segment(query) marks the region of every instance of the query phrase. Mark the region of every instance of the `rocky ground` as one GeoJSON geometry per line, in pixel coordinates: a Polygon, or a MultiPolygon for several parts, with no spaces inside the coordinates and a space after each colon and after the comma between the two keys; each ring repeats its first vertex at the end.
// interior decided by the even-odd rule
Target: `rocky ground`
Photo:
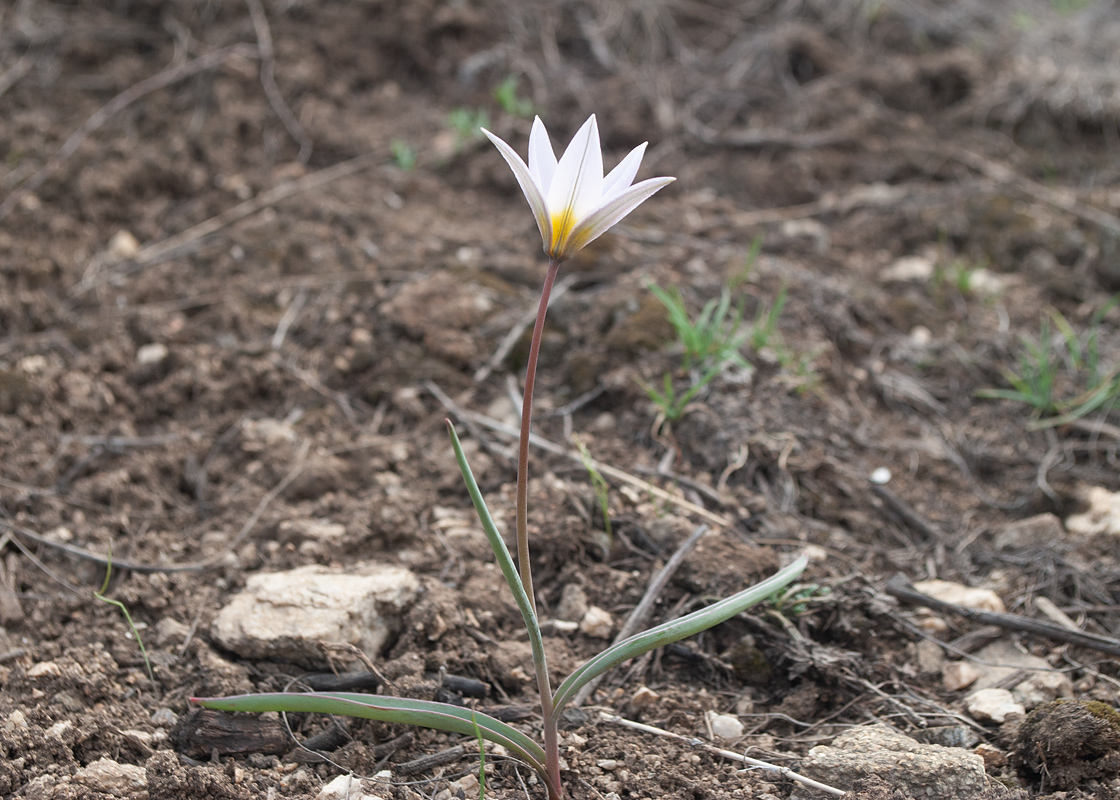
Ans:
{"type": "MultiPolygon", "coordinates": [[[[453,735],[319,715],[224,715],[192,708],[190,696],[336,687],[466,703],[539,733],[528,644],[452,458],[443,420],[453,419],[502,530],[512,523],[515,412],[544,261],[531,214],[501,156],[476,133],[482,123],[524,152],[532,114],[541,114],[560,147],[591,112],[598,114],[608,168],[642,140],[651,143],[639,178],[670,174],[678,180],[564,267],[545,331],[536,409],[530,514],[533,565],[551,669],[561,677],[610,643],[666,562],[701,523],[709,528],[659,595],[649,625],[682,615],[762,579],[806,551],[812,562],[799,585],[714,629],[615,670],[562,726],[565,790],[578,799],[827,797],[713,751],[747,754],[865,798],[1115,797],[1120,790],[1118,539],[1120,535],[1120,307],[1120,98],[1114,56],[1120,25],[1116,2],[859,2],[380,0],[353,3],[137,1],[117,4],[21,2],[0,9],[0,795],[21,798],[464,798],[478,792],[478,747],[453,735]],[[688,352],[651,284],[677,295],[692,319],[725,299],[725,324],[708,326],[731,347],[688,352]],[[678,739],[625,726],[645,722],[678,739]]],[[[487,795],[544,797],[530,772],[490,752],[487,795]]]]}

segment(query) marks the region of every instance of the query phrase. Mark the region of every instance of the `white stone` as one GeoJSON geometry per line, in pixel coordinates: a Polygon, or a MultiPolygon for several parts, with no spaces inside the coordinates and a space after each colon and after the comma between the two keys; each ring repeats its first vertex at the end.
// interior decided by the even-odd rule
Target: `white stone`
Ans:
{"type": "Polygon", "coordinates": [[[139,252],[140,248],[140,244],[136,237],[128,230],[119,230],[111,238],[108,244],[108,253],[119,260],[128,260],[134,258],[139,252]]]}
{"type": "Polygon", "coordinates": [[[580,631],[585,634],[594,638],[609,639],[613,633],[614,623],[611,614],[598,606],[590,606],[580,622],[580,631]]]}
{"type": "Polygon", "coordinates": [[[363,791],[361,779],[349,774],[338,776],[325,785],[316,796],[315,800],[381,800],[374,795],[367,794],[363,791]]]}
{"type": "Polygon", "coordinates": [[[882,724],[850,729],[836,738],[831,745],[812,747],[798,772],[832,786],[847,790],[859,779],[876,776],[895,786],[907,797],[937,799],[978,797],[991,785],[986,775],[982,758],[961,748],[920,743],[882,724]]]}
{"type": "Polygon", "coordinates": [[[880,280],[887,283],[894,282],[927,281],[933,277],[935,270],[935,264],[932,260],[923,256],[906,256],[899,259],[880,272],[880,280]]]}
{"type": "Polygon", "coordinates": [[[31,666],[27,671],[27,677],[31,678],[52,677],[61,677],[62,671],[58,664],[52,661],[39,662],[31,666]]]}
{"type": "Polygon", "coordinates": [[[22,358],[16,363],[19,370],[27,374],[33,375],[40,374],[47,368],[48,364],[46,357],[40,354],[32,354],[22,358]]]}
{"type": "Polygon", "coordinates": [[[971,685],[980,677],[980,672],[973,663],[965,661],[947,663],[942,670],[942,679],[943,685],[947,691],[958,691],[971,685]]]}
{"type": "Polygon", "coordinates": [[[870,474],[870,481],[875,484],[882,485],[889,483],[892,478],[892,474],[889,468],[885,467],[878,467],[870,474]]]}
{"type": "Polygon", "coordinates": [[[937,641],[930,639],[923,639],[917,643],[915,650],[916,662],[920,672],[926,674],[939,672],[947,660],[942,647],[937,641]]]}
{"type": "Polygon", "coordinates": [[[998,294],[1004,290],[1005,286],[1005,280],[1001,277],[984,268],[980,268],[971,272],[968,278],[968,289],[978,294],[991,295],[998,294]]]}
{"type": "Polygon", "coordinates": [[[9,732],[19,729],[24,729],[28,727],[28,723],[24,714],[21,710],[17,709],[10,713],[4,722],[3,729],[9,732]]]}
{"type": "Polygon", "coordinates": [[[560,602],[556,610],[557,619],[578,622],[585,616],[589,607],[588,599],[585,590],[577,583],[570,583],[564,586],[560,602]]]}
{"type": "Polygon", "coordinates": [[[915,583],[914,587],[917,591],[944,602],[979,610],[1001,613],[1006,610],[1002,599],[992,590],[968,587],[958,583],[939,580],[928,580],[915,583]]]}
{"type": "Polygon", "coordinates": [[[264,658],[317,666],[326,664],[319,642],[345,642],[353,644],[369,655],[376,655],[400,627],[402,612],[415,600],[420,582],[413,573],[401,567],[369,562],[353,566],[346,572],[310,565],[285,572],[256,574],[249,577],[244,591],[232,598],[212,623],[211,634],[221,646],[245,658],[264,658]]]}
{"type": "Polygon", "coordinates": [[[44,735],[61,741],[64,734],[74,727],[72,720],[63,720],[54,724],[46,730],[44,735]]]}
{"type": "Polygon", "coordinates": [[[706,716],[713,734],[717,738],[731,741],[740,738],[743,734],[744,726],[736,716],[711,711],[707,711],[706,716]]]}
{"type": "Polygon", "coordinates": [[[1073,687],[1072,682],[1066,674],[1055,671],[1049,672],[1038,672],[1012,687],[1012,696],[1029,711],[1043,704],[1062,697],[1068,698],[1073,696],[1073,687]]]}
{"type": "Polygon", "coordinates": [[[641,686],[635,692],[631,698],[628,705],[631,711],[637,713],[649,708],[657,703],[662,698],[659,694],[653,690],[645,686],[641,686]]]}
{"type": "Polygon", "coordinates": [[[1015,674],[1026,671],[1026,677],[1018,683],[1009,687],[1014,699],[1028,710],[1058,697],[1070,697],[1074,694],[1072,682],[1066,674],[1053,668],[1046,660],[1021,650],[1010,640],[997,640],[978,651],[975,655],[979,663],[980,676],[974,685],[978,690],[1002,685],[1015,674]]]}
{"type": "Polygon", "coordinates": [[[144,365],[158,364],[167,358],[169,351],[166,345],[157,342],[146,344],[140,347],[137,352],[137,364],[144,365]]]}
{"type": "Polygon", "coordinates": [[[334,523],[324,519],[297,519],[282,521],[278,527],[278,532],[283,535],[297,535],[303,538],[323,541],[338,540],[345,536],[347,532],[345,525],[338,523],[334,523]]]}
{"type": "Polygon", "coordinates": [[[1025,549],[1033,547],[1045,548],[1050,547],[1064,538],[1065,534],[1060,519],[1052,513],[1045,513],[1005,524],[996,534],[993,543],[997,550],[1012,549],[1025,549]]]}
{"type": "Polygon", "coordinates": [[[1013,715],[1025,715],[1025,708],[1014,699],[1009,690],[996,688],[988,688],[976,691],[966,698],[965,705],[968,712],[973,718],[981,722],[993,722],[1000,725],[1013,715]]]}
{"type": "Polygon", "coordinates": [[[932,332],[928,327],[921,325],[917,325],[912,328],[908,335],[908,337],[913,344],[919,346],[924,346],[930,343],[933,336],[932,332]]]}
{"type": "Polygon", "coordinates": [[[1101,534],[1120,536],[1120,492],[1111,492],[1103,487],[1090,487],[1084,495],[1089,507],[1087,511],[1068,517],[1065,522],[1066,529],[1071,533],[1086,537],[1101,534]]]}

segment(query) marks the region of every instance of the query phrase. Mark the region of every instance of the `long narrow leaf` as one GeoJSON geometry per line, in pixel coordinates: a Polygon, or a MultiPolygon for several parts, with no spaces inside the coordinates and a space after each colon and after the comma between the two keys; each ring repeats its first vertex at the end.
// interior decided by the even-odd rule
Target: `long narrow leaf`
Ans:
{"type": "Polygon", "coordinates": [[[332,714],[364,718],[393,723],[409,724],[476,737],[480,734],[483,738],[506,747],[545,777],[543,748],[527,735],[494,718],[471,709],[438,702],[355,693],[333,692],[329,693],[264,693],[215,698],[191,698],[194,702],[208,709],[245,712],[304,712],[332,714]]]}
{"type": "Polygon", "coordinates": [[[584,664],[574,672],[558,687],[554,699],[555,714],[559,714],[581,686],[622,662],[654,649],[683,639],[710,628],[765,599],[795,580],[806,568],[808,561],[807,556],[803,555],[788,566],[766,580],[713,605],[631,637],[607,649],[584,664]]]}
{"type": "Polygon", "coordinates": [[[542,635],[534,607],[523,585],[512,557],[494,522],[467,461],[456,432],[449,420],[447,424],[457,461],[478,516],[500,568],[513,594],[529,635],[534,664],[539,666],[546,664],[542,635]]]}

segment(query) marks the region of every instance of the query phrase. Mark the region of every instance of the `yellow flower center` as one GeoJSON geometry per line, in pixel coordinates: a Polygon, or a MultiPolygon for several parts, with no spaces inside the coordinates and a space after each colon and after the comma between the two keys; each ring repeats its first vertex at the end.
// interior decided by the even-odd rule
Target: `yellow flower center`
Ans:
{"type": "Polygon", "coordinates": [[[576,221],[575,215],[570,208],[558,213],[552,215],[552,244],[554,251],[566,246],[567,240],[571,233],[576,221]]]}

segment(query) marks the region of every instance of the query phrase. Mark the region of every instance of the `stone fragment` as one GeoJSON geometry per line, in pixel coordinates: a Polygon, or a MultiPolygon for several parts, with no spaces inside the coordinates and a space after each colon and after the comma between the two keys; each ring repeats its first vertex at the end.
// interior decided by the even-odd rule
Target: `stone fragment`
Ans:
{"type": "Polygon", "coordinates": [[[130,231],[122,229],[116,232],[111,238],[108,244],[107,250],[108,254],[118,260],[123,261],[133,259],[139,252],[140,248],[140,244],[137,238],[130,231]]]}
{"type": "Polygon", "coordinates": [[[966,698],[965,705],[968,712],[973,718],[980,722],[990,722],[1001,724],[1013,715],[1023,716],[1026,712],[1023,706],[1015,700],[1010,691],[998,688],[986,688],[974,692],[966,698]]]}
{"type": "Polygon", "coordinates": [[[994,545],[997,550],[1039,548],[1052,546],[1066,536],[1060,519],[1052,513],[1044,513],[1006,524],[994,536],[994,545]]]}
{"type": "Polygon", "coordinates": [[[933,260],[923,256],[906,256],[898,259],[889,266],[881,271],[879,275],[881,281],[885,283],[916,282],[922,282],[930,280],[934,276],[935,266],[933,260]]]}
{"type": "Polygon", "coordinates": [[[571,583],[564,586],[560,602],[556,611],[557,618],[566,621],[579,622],[587,612],[589,605],[586,593],[578,583],[571,583]]]}
{"type": "Polygon", "coordinates": [[[980,610],[1001,613],[1007,610],[1001,598],[994,592],[990,590],[970,587],[957,583],[940,580],[928,580],[915,583],[914,587],[917,591],[944,602],[980,610]]]}
{"type": "Polygon", "coordinates": [[[157,342],[143,345],[137,351],[136,359],[138,364],[142,366],[157,364],[165,360],[169,354],[169,350],[166,345],[157,342]]]}
{"type": "Polygon", "coordinates": [[[958,691],[974,683],[980,676],[980,671],[971,662],[963,661],[947,663],[942,670],[942,679],[943,685],[947,691],[958,691]]]}
{"type": "Polygon", "coordinates": [[[190,627],[183,623],[171,617],[163,617],[155,624],[153,639],[153,643],[160,647],[166,647],[170,645],[182,645],[190,634],[190,627]]]}
{"type": "Polygon", "coordinates": [[[93,792],[97,792],[115,797],[124,797],[147,788],[146,770],[142,767],[128,764],[121,764],[106,757],[103,757],[76,772],[71,779],[71,783],[80,785],[93,792]]]}
{"type": "Polygon", "coordinates": [[[839,789],[852,790],[857,780],[876,776],[897,787],[907,796],[918,798],[962,798],[975,796],[990,786],[982,758],[965,750],[920,743],[882,724],[852,729],[840,735],[830,745],[813,747],[802,764],[801,773],[839,789]]]}
{"type": "Polygon", "coordinates": [[[611,614],[598,606],[590,606],[580,622],[580,631],[585,634],[594,638],[609,639],[613,633],[614,623],[611,614]]]}
{"type": "Polygon", "coordinates": [[[881,466],[873,470],[869,478],[872,483],[879,485],[886,485],[892,480],[892,474],[889,468],[881,466]]]}
{"type": "Polygon", "coordinates": [[[744,727],[736,716],[710,711],[706,712],[707,721],[711,728],[713,735],[717,738],[729,741],[738,739],[743,735],[744,727]]]}
{"type": "Polygon", "coordinates": [[[945,664],[946,660],[943,649],[939,643],[931,639],[923,639],[916,644],[916,660],[919,671],[926,674],[935,673],[941,670],[945,664]]]}
{"type": "Polygon", "coordinates": [[[641,686],[634,692],[627,706],[632,713],[641,713],[657,703],[661,698],[660,694],[645,686],[641,686]]]}
{"type": "Polygon", "coordinates": [[[56,663],[52,661],[39,662],[31,666],[27,671],[27,677],[31,678],[54,677],[60,677],[62,673],[61,667],[56,663]]]}
{"type": "Polygon", "coordinates": [[[1041,704],[1060,697],[1070,697],[1074,694],[1072,682],[1066,674],[1053,668],[1046,660],[1020,650],[1012,641],[998,640],[977,651],[976,656],[980,663],[980,675],[975,684],[978,690],[1002,685],[1015,674],[1026,671],[1025,678],[1009,687],[1015,700],[1029,710],[1041,704]]]}
{"type": "Polygon", "coordinates": [[[298,538],[307,540],[332,541],[343,538],[347,532],[346,526],[340,523],[334,523],[324,519],[296,519],[292,520],[285,520],[280,523],[277,530],[281,538],[298,538]]]}
{"type": "Polygon", "coordinates": [[[1103,487],[1090,487],[1084,494],[1089,508],[1084,512],[1067,517],[1065,524],[1066,528],[1071,534],[1086,537],[1102,534],[1120,536],[1120,492],[1111,492],[1103,487]]]}
{"type": "Polygon", "coordinates": [[[314,800],[381,800],[375,796],[364,792],[361,779],[349,774],[338,776],[325,785],[316,796],[314,800]]]}
{"type": "Polygon", "coordinates": [[[288,661],[311,667],[328,666],[319,648],[319,642],[347,642],[355,645],[369,655],[377,654],[400,629],[402,612],[415,600],[420,582],[412,572],[399,566],[368,562],[351,567],[346,573],[313,564],[284,572],[251,575],[244,590],[233,598],[218,614],[211,627],[211,635],[221,646],[243,657],[288,661]]]}

